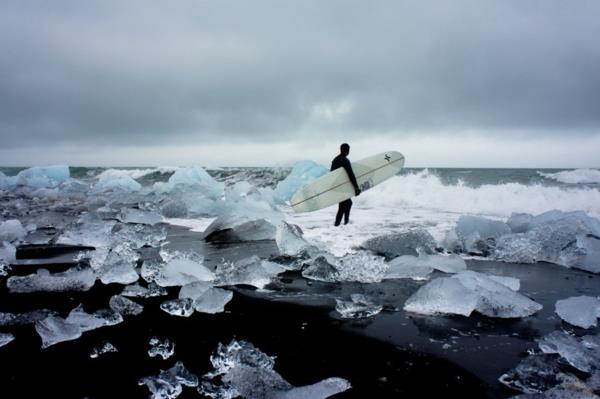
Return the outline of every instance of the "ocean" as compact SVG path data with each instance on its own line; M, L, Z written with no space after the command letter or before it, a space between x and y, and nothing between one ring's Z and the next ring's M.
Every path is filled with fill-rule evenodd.
M306 162L301 168L265 167L180 168L176 167L108 167L0 168L0 356L5 367L0 379L2 396L57 395L64 397L277 397L387 397L453 394L469 397L506 398L517 394L569 389L557 376L559 371L593 393L600 363L593 353L598 337L597 314L584 315L585 306L600 306L600 169L504 169L410 168L354 198L349 225L333 226L336 207L296 214L286 202L290 194L282 182L296 189L328 170L323 166ZM525 360L534 366L517 368Z

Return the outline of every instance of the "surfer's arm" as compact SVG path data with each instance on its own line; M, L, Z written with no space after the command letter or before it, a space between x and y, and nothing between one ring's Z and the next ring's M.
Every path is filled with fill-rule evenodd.
M344 162L343 166L346 171L348 176L356 191L359 191L359 187L352 169L350 162L347 159L346 162Z

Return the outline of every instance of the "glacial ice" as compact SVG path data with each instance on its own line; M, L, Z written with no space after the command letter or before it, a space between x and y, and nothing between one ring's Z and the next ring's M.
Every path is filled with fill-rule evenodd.
M600 352L597 348L585 343L585 339L590 339L590 336L580 338L570 335L563 331L554 331L541 338L536 340L541 351L550 354L557 354L572 366L581 371L589 373L600 368Z
M283 180L278 183L274 191L274 195L279 201L284 202L289 201L294 194L301 188L329 172L329 169L322 165L318 164L313 161L304 160L296 162L288 176Z
M55 187L70 178L70 174L69 167L64 165L55 165L57 166L36 167L32 167L19 172L16 177L16 182L18 185L22 185L39 188L46 187Z
M541 309L541 305L511 289L515 287L515 281L501 279L497 281L484 274L471 271L463 271L451 277L435 279L422 287L406 301L404 309L411 312L426 314L457 314L469 316L473 310L490 317L508 318L525 317L533 314Z
M534 354L528 356L521 361L515 368L504 374L499 379L500 382L509 387L529 394L541 393L555 386L559 383L557 377L561 371L557 356L553 354Z
M224 261L218 264L215 272L216 276L215 285L223 286L224 285L250 285L260 289L266 286L276 274L284 272L284 268L274 263L262 260L258 256L254 255L235 262L230 262Z
M109 307L114 311L119 313L124 316L131 315L137 315L143 312L144 307L141 305L121 295L113 295L109 301Z
M226 304L233 298L233 292L219 288L211 287L195 299L193 303L194 310L201 313L213 314L223 312Z
M170 218L186 218L188 215L188 208L184 202L176 199L169 199L163 203L160 207L161 214L165 217Z
M16 259L16 247L10 243L6 242L0 242L0 266L3 264L8 265ZM0 270L0 274L1 276L1 272Z
M148 355L151 357L161 356L163 360L170 358L175 352L175 343L170 340L169 338L161 339L157 337L152 337L149 342L150 348L148 351Z
M210 282L200 281L195 281L182 286L179 292L179 299L188 298L194 300L204 294L207 290L213 286Z
M73 309L65 320L66 323L77 326L82 332L93 330L106 326L110 326L118 324L123 321L122 315L114 311L106 309L102 309L97 311L92 314L85 312L82 305L80 305Z
M499 221L487 219L482 217L467 215L462 215L457 222L455 229L457 235L464 251L470 253L482 254L487 255L490 249L490 240L496 240L503 235L511 233L510 227L506 223Z
M45 309L36 310L24 313L8 313L0 312L0 326L8 326L19 325L32 324L38 321L42 320L51 315L55 315L55 312Z
M100 267L95 271L103 284L109 284L113 283L124 284L130 284L136 282L139 278L139 276L135 269L140 255L134 250L127 243L123 243L113 247Z
M72 324L57 316L49 316L46 318L35 323L35 328L42 340L42 348L46 348L57 343L77 339L82 335L82 331L79 326Z
M501 279L495 280L484 274L471 271L464 271L452 277L457 279L466 287L472 290L478 294L479 298L476 310L480 313L490 317L507 318L516 318L529 316L542 309L542 305L539 304L517 292L513 291L514 286L510 280Z
M68 227L66 231L59 236L57 243L62 244L83 245L92 246L96 248L102 247L109 248L112 244L112 230L116 223L115 221L103 220L94 213L89 213L79 218L74 225Z
M15 219L11 219L0 223L0 243L4 241L9 243L16 241L22 241L27 234L27 230L23 227L20 221Z
M99 357L104 354L109 353L114 353L118 352L118 349L113 345L109 342L105 342L102 346L94 348L90 354L90 358L94 359Z
M468 289L458 280L451 277L443 277L435 279L423 286L407 299L404 306L405 311L429 315L444 314L456 314L465 316L469 316L475 309L479 300L479 295L472 290Z
M336 299L336 311L344 318L354 319L367 318L378 314L384 307L380 304L376 304L369 298L362 294L352 294L349 301L347 301Z
M600 220L588 216L583 212L579 211L571 212L563 212L554 210L532 217L528 223L521 223L517 231L524 231L519 233L507 234L499 238L493 256L496 259L509 262L515 262L532 263L538 261L546 261L597 273L600 272L600 263L597 259L600 254ZM519 216L524 219L524 215Z
M181 393L183 389L182 385L193 387L198 386L198 378L192 373L185 368L182 362L177 362L173 367L167 370L162 370L157 377L143 377L138 383L138 385L146 385L150 391L151 395L150 397L154 399L172 399L178 397Z
M336 266L337 263L333 255L324 252L317 255L310 259L307 263L308 266L302 270L302 276L309 279L314 280L328 282L336 282L340 280L339 272Z
M433 271L433 267L423 263L418 260L420 258L410 255L402 255L391 260L388 264L388 268L385 273L384 279L395 279L410 278L414 280L426 280Z
M314 399L325 398L351 388L350 382L340 378L330 378L309 386L295 387L288 382L274 370L274 358L265 354L248 342L232 340L230 344L226 346L220 343L215 353L211 358L214 369L203 376L203 381L198 389L200 394L216 398L231 398L239 396L248 399L280 398L293 399ZM221 382L219 383L215 377L220 377Z
M129 176L125 175L122 175L117 177L113 176L104 176L100 177L98 181L94 185L92 189L92 193L100 194L101 193L105 193L109 191L131 192L135 192L141 190L142 188L141 184Z
M182 286L195 281L211 281L215 280L215 274L202 264L202 258L187 258L185 254L178 254L173 258L162 268L156 279L156 283L162 287L177 286Z
M164 226L154 226L143 224L129 224L119 223L113 226L111 233L112 237L112 245L123 243L128 243L133 249L138 249L144 246L156 247L160 247L162 243L166 240L167 234Z
M224 188L223 184L216 182L201 166L191 166L193 167L178 168L172 176L171 176L166 184L160 184L156 183L155 186L161 192L168 192L178 187L192 187L201 188L209 191L212 193L220 194Z
M229 242L271 240L275 239L276 232L276 228L272 223L265 219L251 219L235 216L220 216L215 219L207 228L204 233L204 238L208 241Z
M143 287L137 283L135 284L129 285L124 288L121 294L122 296L129 297L147 298L167 295L168 293L166 289L157 285L153 283L148 284L148 287Z
M184 317L188 317L192 315L194 311L193 304L193 300L189 298L181 298L179 299L169 300L161 303L160 308L167 313L176 316Z
M303 237L303 233L299 226L286 223L284 221L278 225L276 231L275 240L281 255L288 256L300 256L304 254L308 254L312 252L316 252L316 248L311 244L306 241Z
M122 208L118 218L122 223L141 224L150 225L152 226L158 223L162 222L162 216L156 213L132 208Z
M15 339L14 335L13 335L9 333L0 333L0 347L2 347L13 341Z
M359 252L347 254L337 259L336 268L338 272L339 281L350 281L368 283L378 282L382 280L388 267L388 265L384 262L384 258L379 256L374 255L367 251L357 251Z
M508 219L506 223L509 227L513 233L523 233L529 230L534 217L533 215L525 213L512 213Z
M586 329L597 326L597 318L600 317L600 299L598 298L587 296L578 296L576 297L571 297L563 300L559 300L556 302L555 309L560 318L572 325Z
M415 256L420 253L435 254L436 241L428 231L421 229L417 229L402 233L396 233L375 237L368 240L361 244L361 248L366 249L390 258L403 255L411 255Z
M24 276L10 276L7 281L7 286L10 292L15 293L28 293L44 291L48 292L65 291L87 291L94 285L96 278L94 271L89 268L84 268L74 267L64 272L51 274L45 269L39 269L37 273Z

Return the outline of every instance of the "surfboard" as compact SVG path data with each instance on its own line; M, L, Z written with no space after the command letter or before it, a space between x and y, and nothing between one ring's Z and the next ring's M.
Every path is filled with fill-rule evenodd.
M344 168L338 168L298 190L291 198L290 203L295 212L308 212L318 210L338 203L355 195L355 191ZM393 176L399 172L404 165L404 156L396 151L390 151L368 157L364 159L351 163L358 185L363 192Z

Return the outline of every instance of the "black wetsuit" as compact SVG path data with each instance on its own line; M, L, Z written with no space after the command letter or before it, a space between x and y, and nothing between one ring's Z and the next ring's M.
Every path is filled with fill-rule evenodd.
M358 185L349 160L342 154L340 154L333 159L331 167L331 171L343 167L346 171L350 180L354 187L357 192L359 190ZM338 226L341 222L343 216L345 225L349 222L349 216L352 205L351 198L341 202L339 204L338 210L335 221L335 226Z

